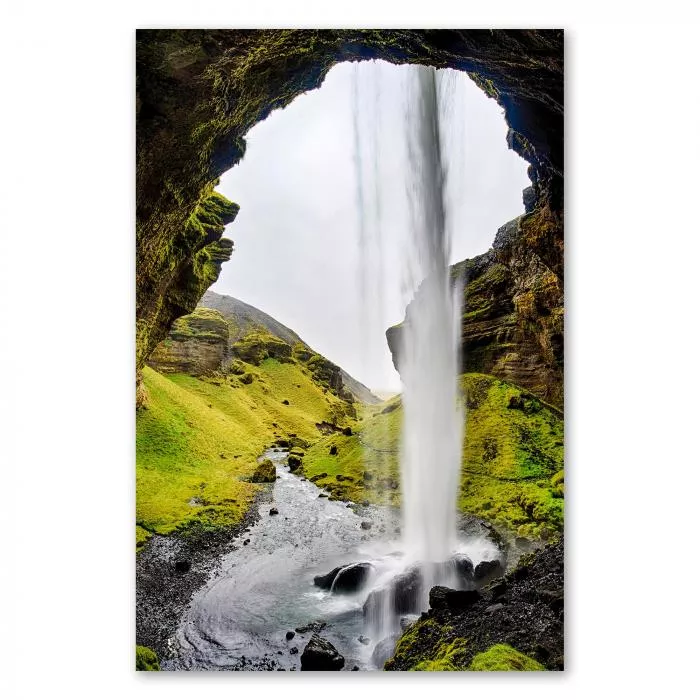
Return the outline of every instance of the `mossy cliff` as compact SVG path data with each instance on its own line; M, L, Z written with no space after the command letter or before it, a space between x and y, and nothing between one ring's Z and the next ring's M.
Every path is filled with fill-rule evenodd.
M219 312L198 306L192 314L178 318L171 329L167 338L157 346L148 360L148 365L161 372L180 372L196 376L220 370L228 354L229 329L226 322Z
M509 126L509 145L531 163L529 172L533 185L528 195L530 218L523 226L530 232L522 241L560 279L563 267L561 211L563 195L563 32L559 30L138 30L136 41L137 160L136 169L137 269L136 273L137 373L177 317L191 312L232 251L231 242L221 238L225 225L234 219L238 207L213 191L220 175L239 161L245 150L244 136L252 126L305 91L318 87L332 64L348 60L382 59L394 63L419 63L468 72L486 94L500 102Z
M461 331L463 371L486 373L508 380L528 389L545 400L559 407L563 407L564 347L564 298L563 281L545 262L528 242L530 236L552 236L548 210L541 209L513 220L499 229L492 248L486 253L453 266L452 277L464 284ZM400 338L403 324L388 329L387 334L395 365L399 367Z
M153 533L190 535L240 524L260 487L258 458L265 448L282 440L307 445L320 439L324 426L353 426L357 409L352 395L341 386L338 391L318 369L319 364L335 366L299 341L293 347L264 328L250 326L230 337L236 322L215 310L198 307L193 314L178 318L166 339L159 345L143 371L144 402L137 414L137 545L140 549Z

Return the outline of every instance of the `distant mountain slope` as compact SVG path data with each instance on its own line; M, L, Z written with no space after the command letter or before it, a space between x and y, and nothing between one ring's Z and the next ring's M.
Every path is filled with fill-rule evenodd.
M238 340L251 331L257 328L262 328L291 346L301 343L315 353L296 333L266 313L238 299L210 291L205 292L198 306L216 310L229 322L230 330L230 337L232 342ZM339 368L344 386L358 400L365 403L374 404L382 402L366 386L354 378L343 369Z

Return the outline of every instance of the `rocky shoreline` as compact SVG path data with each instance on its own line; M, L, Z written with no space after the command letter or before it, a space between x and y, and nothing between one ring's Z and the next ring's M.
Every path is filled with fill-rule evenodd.
M172 657L171 642L183 613L197 590L204 585L221 560L223 556L238 549L235 539L260 519L259 506L271 500L270 489L261 489L242 522L232 527L185 536L173 535L168 536L154 535L136 556L136 644L154 650L161 662Z
M393 657L386 662L385 670L478 670L472 666L474 658L496 647L505 645L521 657L525 655L540 670L564 670L564 546L561 540L522 558L518 566L480 591L459 592L437 587L431 590L430 609L408 628L397 644ZM499 666L484 670L526 670L515 667L510 669Z

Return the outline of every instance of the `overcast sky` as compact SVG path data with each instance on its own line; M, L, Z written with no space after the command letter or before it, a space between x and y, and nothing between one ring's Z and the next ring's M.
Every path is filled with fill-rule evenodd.
M407 67L371 62L339 64L330 70L320 89L299 96L286 109L276 111L248 132L246 157L222 178L218 190L241 206L240 213L224 234L235 241L234 253L212 289L254 305L297 332L307 343L376 391L400 391L400 386L383 333L387 327L401 321L413 290L407 287L403 269L408 223L405 170L404 116ZM452 197L451 220L453 263L484 252L491 246L498 227L523 212L522 190L529 185L526 162L507 148L504 112L463 74L454 73L451 83L455 94L450 139ZM360 251L357 173L363 172L364 200L370 202L368 214L374 226ZM359 129L361 147L359 160L354 137L353 104L359 104L355 119Z

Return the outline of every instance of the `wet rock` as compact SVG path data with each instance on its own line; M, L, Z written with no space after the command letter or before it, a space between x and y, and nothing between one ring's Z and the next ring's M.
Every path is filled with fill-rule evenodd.
M296 647L292 647L290 650L290 654L294 655L297 654L298 654L298 648Z
M175 562L175 571L178 573L186 573L190 571L191 567L191 562L187 560L179 560Z
M250 543L250 539L246 539L243 541L243 545L246 546Z
M368 562L361 562L337 567L325 575L316 576L314 579L314 585L325 590L331 590L335 593L350 593L359 590L364 584L372 571L374 567Z
M487 579L489 580L499 577L503 572L503 566L500 560L496 559L495 560L483 561L478 564L477 565L474 570L474 576L477 581L482 582Z
M474 579L474 565L470 558L465 555L459 555L459 554L452 557L451 561L456 570L459 577L465 583L472 582Z
M372 523L369 521L362 521L360 525L361 529L366 530L370 530L372 527Z
M331 445L329 452L330 455L336 455L338 454L338 450L336 445Z
M352 429L349 427L344 427L342 431L342 434L345 436L351 436L352 434Z
M289 630L291 631L287 631L285 636L286 638L286 640L290 640L294 638L295 634L295 631L293 631Z
M485 612L487 613L491 613L496 612L504 607L504 603L496 603L487 607L486 606Z
M269 512L270 515L278 515L279 513L278 509L276 507L272 507Z
M374 479L374 475L370 472L368 471L364 471L362 476L363 480L363 481L368 482L372 481Z
M352 671L360 671L359 666L355 665L351 670Z
M364 645L368 645L370 643L370 639L364 635L360 635L357 639L360 643Z
M379 620L385 605L392 609L397 615L416 612L419 604L422 582L422 577L418 568L414 567L396 577L384 587L371 592L363 605L363 614L366 619Z
M376 668L382 668L386 660L390 658L393 654L396 642L396 638L392 636L383 639L376 645L372 653L371 662Z
M287 463L291 472L295 472L301 467L302 463L301 459L298 455L290 454L287 459Z
M289 400L285 399L283 401L282 399L282 404L287 406L291 404L290 403Z
M442 610L459 610L469 607L481 599L481 594L475 590L460 591L443 586L434 586L429 593L429 604L431 609Z
M338 671L342 669L345 662L344 658L329 641L314 633L304 650L301 656L301 671Z
M303 634L310 632L319 632L325 627L327 623L322 620L317 620L312 622L311 622L306 625L295 628L296 633Z

